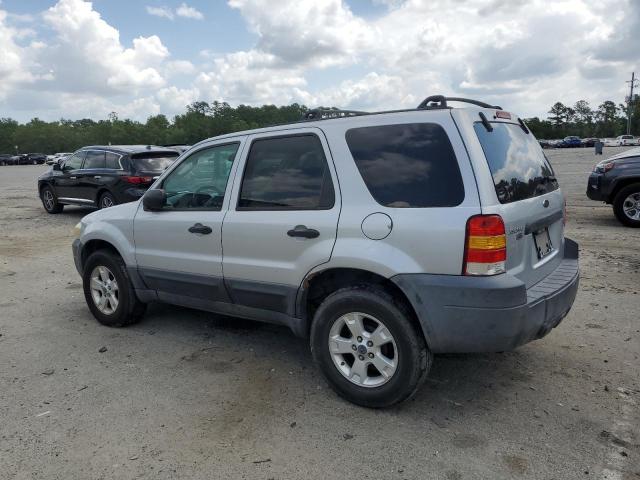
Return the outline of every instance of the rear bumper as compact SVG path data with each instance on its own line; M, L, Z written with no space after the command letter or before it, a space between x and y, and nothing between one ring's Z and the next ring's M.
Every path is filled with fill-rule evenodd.
M417 314L431 350L435 353L462 353L507 351L544 336L567 315L576 297L579 282L578 245L570 239L565 239L565 257L557 268L543 280L528 289L516 277L506 274L490 277L474 277L419 274L403 274L391 278L407 296Z

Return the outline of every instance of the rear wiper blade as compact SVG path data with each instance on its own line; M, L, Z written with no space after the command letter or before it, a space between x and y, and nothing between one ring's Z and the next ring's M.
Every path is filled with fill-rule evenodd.
M483 125L489 133L493 131L493 127L492 126L483 112L479 112L479 116Z

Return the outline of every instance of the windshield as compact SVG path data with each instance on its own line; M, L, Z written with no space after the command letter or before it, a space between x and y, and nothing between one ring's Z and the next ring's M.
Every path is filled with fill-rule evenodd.
M510 203L545 194L558 188L558 184L551 166L538 143L532 134L526 132L518 125L506 123L492 123L493 131L489 132L481 122L474 124L474 128L481 144L490 169L498 198L501 203Z

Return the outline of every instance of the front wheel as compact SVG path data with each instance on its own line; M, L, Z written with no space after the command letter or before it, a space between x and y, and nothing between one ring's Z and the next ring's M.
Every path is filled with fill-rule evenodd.
M422 333L411 319L411 314L406 306L381 289L367 286L342 288L328 296L319 307L314 317L311 332L311 348L314 360L333 389L341 396L358 405L376 408L387 407L405 400L412 396L425 380L432 363L432 354L428 349Z
M618 192L613 202L613 206L614 214L620 222L627 226L636 228L640 227L640 183L634 183L623 188Z
M83 286L86 303L94 316L101 324L112 327L123 327L137 322L143 317L147 305L138 300L122 259L116 254L108 250L98 250L90 255L84 266L83 275Z
M62 212L64 205L58 203L53 191L48 185L42 189L41 194L41 199L44 207L47 212L51 214L56 214Z

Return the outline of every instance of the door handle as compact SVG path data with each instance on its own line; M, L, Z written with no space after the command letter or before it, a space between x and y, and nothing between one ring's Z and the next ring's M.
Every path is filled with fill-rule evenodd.
M198 234L208 234L212 233L212 229L208 226L203 225L200 223L196 223L191 227L187 230L191 233Z
M75 176L70 176L69 179L77 179L77 177Z
M102 177L100 175L96 175L95 177L94 175L94 179L99 179Z
M291 237L298 237L305 238L309 239L318 237L321 234L317 230L308 228L304 225L298 225L293 229L287 231L287 235Z

